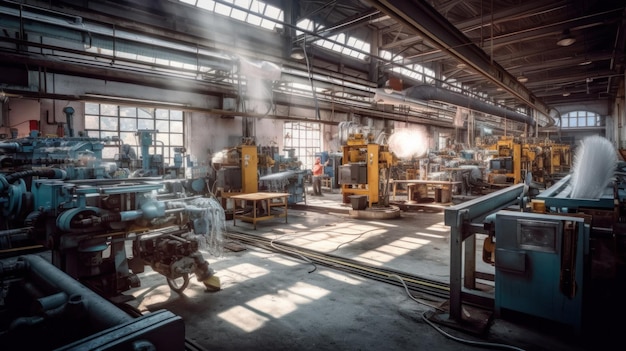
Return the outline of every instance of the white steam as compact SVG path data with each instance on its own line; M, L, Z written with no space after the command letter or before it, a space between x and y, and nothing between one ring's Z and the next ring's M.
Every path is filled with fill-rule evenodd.
M413 128L409 128L405 129L398 129L390 136L388 142L389 148L398 158L422 157L426 152L428 148L428 140L425 130Z

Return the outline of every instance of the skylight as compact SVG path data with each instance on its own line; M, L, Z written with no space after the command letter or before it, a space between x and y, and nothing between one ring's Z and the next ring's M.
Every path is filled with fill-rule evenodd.
M362 60L364 60L369 56L365 53L369 53L370 49L370 44L354 37L348 37L343 33L331 36L326 39L318 39L312 42L313 44L338 53L356 58ZM297 23L297 27L310 32L323 29L325 27L317 25L312 21L308 19L303 19ZM296 34L299 36L306 35L302 30L296 30Z
M192 5L202 9L206 10L257 26L271 30L278 28L282 28L282 23L284 19L284 14L281 9L257 0L223 0L218 2L211 0L179 0L180 2Z

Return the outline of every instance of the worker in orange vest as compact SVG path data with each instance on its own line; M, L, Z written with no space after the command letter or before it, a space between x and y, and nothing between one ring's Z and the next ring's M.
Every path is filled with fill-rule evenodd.
M315 162L312 169L313 179L313 195L316 196L323 196L322 192L321 191L321 181L324 174L324 167L328 162L328 161L322 165L320 157L316 157Z

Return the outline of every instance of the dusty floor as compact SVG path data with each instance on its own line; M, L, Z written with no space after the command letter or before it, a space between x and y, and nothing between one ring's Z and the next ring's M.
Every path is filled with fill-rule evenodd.
M348 212L351 206L342 204L340 194L327 193L322 197L308 197L306 205L327 208L326 212L310 211L301 208L289 210L288 223L278 219L258 223L255 231L249 223L227 221L227 234L246 233L266 239L279 250L260 248L230 239L225 241L241 251L225 250L218 258L205 252L205 256L221 280L221 291L206 292L204 286L194 279L181 296L172 292L162 276L149 271L141 275L142 287L129 291L137 298L130 303L145 312L166 309L184 318L188 338L206 350L460 350L465 349L586 350L579 336L557 327L521 320L510 321L495 318L483 335L476 335L431 322L422 316L426 313L445 313L436 309L445 299L416 293L411 295L402 287L312 262L291 252L284 252L283 243L351 259L373 267L387 268L446 283L449 276L449 231L443 222L443 211L402 212L399 218L380 220L365 220L351 217ZM483 263L477 269L488 272L494 268Z

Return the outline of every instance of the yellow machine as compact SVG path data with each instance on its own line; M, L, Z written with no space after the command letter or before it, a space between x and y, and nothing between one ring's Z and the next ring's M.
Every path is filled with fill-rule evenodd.
M493 145L486 148L489 150L493 150L497 151L497 155L489 161L489 166L490 172L488 178L488 182L492 184L499 183L509 183L516 184L522 182L521 165L521 144L517 143L512 137L503 136Z
M542 141L525 143L522 147L522 171L529 171L532 173L533 181L548 185L561 178L570 171L571 163L571 151L569 145L555 143L551 141Z
M344 203L349 203L349 196L356 195L363 195L367 196L367 202L369 207L376 203L380 202L380 194L381 190L387 191L388 187L384 184L389 178L389 168L398 162L396 156L389 150L387 145L374 144L370 135L366 137L360 133L355 133L350 135L346 143L342 148L343 154L342 164L339 168L339 182L342 191Z
M488 180L489 184L515 184L520 183L526 174L530 171L533 181L549 185L568 173L572 164L570 146L565 144L559 144L549 140L535 140L531 138L521 142L511 137L503 136L496 143L484 148L497 153L489 162L490 171Z
M217 171L217 178L216 182L217 188L216 195L221 198L223 207L226 208L226 200L233 195L245 194L258 192L258 165L259 161L256 145L242 145L224 151L218 156L214 157L213 164Z

